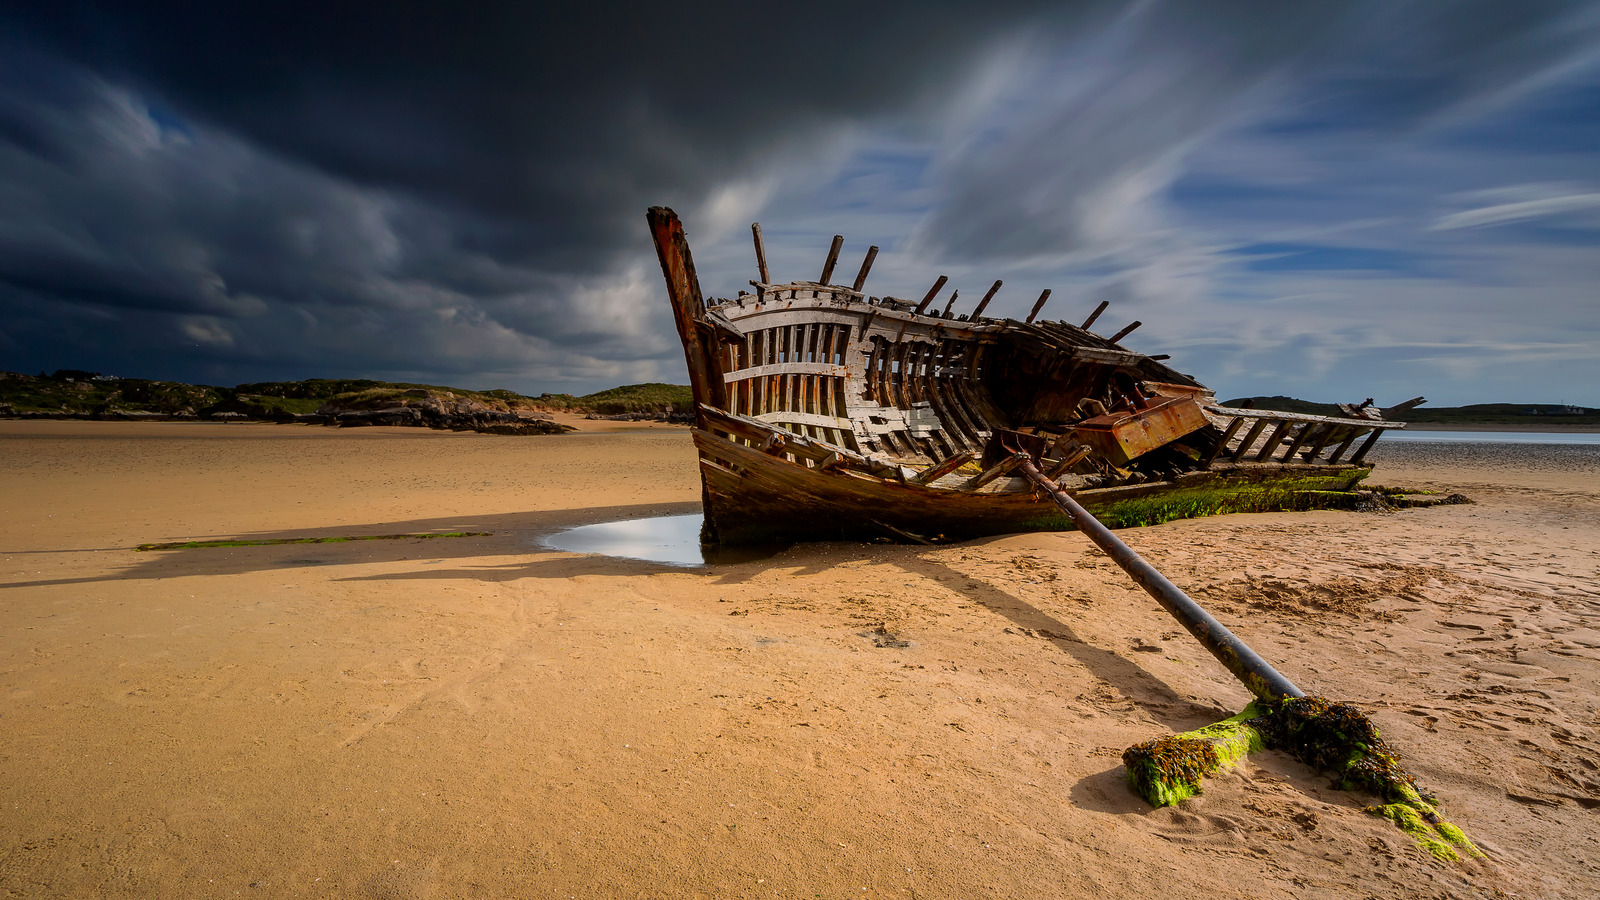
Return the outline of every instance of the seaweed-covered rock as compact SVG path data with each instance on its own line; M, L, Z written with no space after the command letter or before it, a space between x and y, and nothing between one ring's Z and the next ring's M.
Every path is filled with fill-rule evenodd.
M1206 727L1141 743L1124 751L1123 758L1131 786L1155 807L1174 805L1201 792L1203 779L1234 765L1250 753L1266 748L1283 751L1315 768L1335 774L1342 789L1366 791L1382 800L1382 805L1369 807L1366 812L1388 819L1436 857L1456 861L1462 854L1481 858L1483 854L1460 829L1438 815L1436 798L1422 791L1401 764L1397 750L1382 739L1376 726L1355 705L1311 697L1255 701L1238 715Z

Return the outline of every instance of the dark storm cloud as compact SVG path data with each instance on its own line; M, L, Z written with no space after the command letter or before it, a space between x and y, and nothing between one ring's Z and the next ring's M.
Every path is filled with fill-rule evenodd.
M1072 11L1087 4L840 3L764 4L445 4L213 3L52 5L24 23L56 53L164 99L182 116L193 116L359 184L398 189L499 220L495 227L460 236L471 248L524 260L560 258L563 269L602 265L638 216L640 196L696 198L720 180L757 163L768 147L847 120L889 115L915 95L962 76L965 61L1030 17L1029 7Z
M1594 53L1594 3L1213 2L1075 3L669 4L39 3L0 10L0 368L119 368L123 374L227 381L360 374L545 390L677 377L681 363L641 220L646 205L673 204L689 219L710 292L742 284L747 263L716 238L767 209L780 212L812 255L835 229L885 242L881 277L923 277L929 259L984 266L1080 267L1086 292L1140 301L1194 295L1217 257L1174 228L1167 202L1199 149L1228 134L1338 135L1341 149L1467 119ZM1566 184L1480 198L1443 182L1427 188L1455 198L1429 208L1435 236L1479 235L1485 223L1587 205L1583 176L1521 178ZM774 259L790 254L781 225L768 234ZM913 235L901 254L882 239Z
M737 3L680 8L640 5L73 3L0 11L4 65L0 96L0 186L9 197L0 245L0 294L12 314L0 337L9 352L46 367L75 350L109 347L136 334L169 378L299 361L393 374L409 365L436 371L610 379L657 374L632 360L671 358L670 327L644 288L649 256L639 219L647 204L696 206L719 186L783 157L800 157L849 122L885 119L961 78L966 63L1032 15L1027 4L882 4L866 12L851 4L812 3L783 10ZM1076 17L1082 5L1054 8L1056 19ZM57 317L45 307L92 307Z

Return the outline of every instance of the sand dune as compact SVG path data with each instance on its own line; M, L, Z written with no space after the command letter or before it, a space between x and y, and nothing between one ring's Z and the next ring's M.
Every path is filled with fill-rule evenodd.
M1532 447L1494 455L1421 445L1381 447L1376 481L1465 491L1476 504L1395 512L1238 515L1122 532L1123 537L1307 690L1361 703L1490 860L1442 863L1301 764L1264 752L1179 807L1153 811L1122 783L1122 748L1236 713L1248 695L1079 534L1011 536L946 547L808 545L751 562L695 570L545 550L538 537L574 524L694 510L699 488L686 431L659 426L546 438L245 425L0 422L0 889L19 896L1110 897L1590 896L1599 891L1600 688L1600 467L1593 453ZM491 532L485 537L134 552L137 543L186 539L390 534L446 530Z

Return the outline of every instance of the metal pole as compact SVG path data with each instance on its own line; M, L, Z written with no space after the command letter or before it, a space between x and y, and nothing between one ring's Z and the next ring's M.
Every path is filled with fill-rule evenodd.
M1042 474L1027 453L1019 453L1018 469L1036 485L1047 493L1085 535L1112 558L1125 572L1175 618L1217 659L1257 697L1272 701L1306 696L1303 692L1256 653L1090 514L1068 494Z

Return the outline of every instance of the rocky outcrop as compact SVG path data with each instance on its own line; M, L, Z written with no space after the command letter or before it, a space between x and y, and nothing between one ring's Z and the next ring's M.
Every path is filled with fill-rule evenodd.
M559 434L574 430L537 414L498 410L473 400L432 396L419 391L396 397L333 399L319 408L315 415L327 423L341 427L383 426L405 426L506 435L534 435Z

